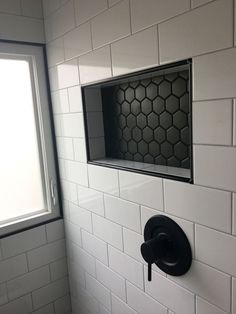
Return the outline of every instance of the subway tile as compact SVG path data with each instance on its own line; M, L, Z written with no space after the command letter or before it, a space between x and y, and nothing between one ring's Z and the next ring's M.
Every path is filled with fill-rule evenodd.
M146 294L132 285L128 282L127 283L127 303L139 313L142 314L147 314L145 313L153 314L157 314L155 313L162 314L167 314L167 308L166 308L162 305Z
M73 86L79 84L79 75L78 68L77 59L73 59L73 60L68 61L57 66L57 72L58 88L61 89Z
M109 6L110 7L114 5L120 1L122 0L108 0Z
M165 208L167 213L175 215L185 219L229 233L231 232L231 194L232 193L198 186L168 180L164 180Z
M108 247L109 261L109 266L110 268L135 285L140 288L143 289L143 265L127 255L116 249L110 246Z
M149 0L147 3L142 0L131 0L131 15L132 31L135 32L142 29L152 25L157 24L165 20L182 13L190 9L190 0L181 0L177 3L173 3L173 1L169 0L158 0L160 1L153 0Z
M55 11L60 7L60 4L61 0L42 0L43 6L44 15L45 17L51 14Z
M165 216L169 217L170 218L174 221L182 228L186 235L190 243L190 244L192 251L193 256L195 251L194 246L194 226L193 222L187 221L184 219L179 218L175 216L170 215L166 213ZM145 225L150 218L155 215L162 215L163 213L152 209L147 207L141 207L141 214L142 228L142 232L144 232Z
M46 242L46 237L45 226L41 226L12 236L4 238L1 242L2 244L2 251L3 255L5 258L10 257L40 246L44 245Z
M87 274L86 275L86 288L88 291L90 293L100 302L108 309L111 309L111 298L110 291L106 288L94 278Z
M64 258L60 260L58 260L50 264L50 268L51 280L54 281L62 278L68 275L67 260L68 259Z
M85 270L82 268L77 269L79 265L74 264L76 263L70 262L68 264L68 270L70 285L71 295L72 297L76 297L80 288L85 288Z
M8 13L9 14L16 14L21 15L21 0L2 0L0 4L0 12Z
M51 302L52 302L65 295L69 293L68 279L66 276L65 278L61 279L50 284L33 292L32 295L33 305L35 309L37 309Z
M196 314L203 314L201 313L208 314L227 314L226 312L220 309L214 305L211 304L197 296L196 299Z
M22 15L32 17L39 18L43 18L42 1L34 0L21 0Z
M130 27L129 4L129 0L124 0L103 13L98 15L92 20L91 25L93 45L94 49L104 45L124 37L131 33Z
M62 314L69 313L67 314L71 313L71 303L70 296L68 295L66 296L65 296L61 298L60 298L54 302L55 314Z
M144 261L141 255L141 253L140 249L141 245L144 241L143 235L141 235L128 229L124 228L123 229L124 248L124 252L130 256L143 263Z
M85 290L81 289L78 297L78 301L81 307L86 309L86 314L87 312L95 314L100 314L99 311L99 305L98 301Z
M111 47L108 46L101 48L80 57L79 58L79 67L81 83L86 83L111 77L112 76L111 69L111 63L110 48Z
M66 239L69 240L78 245L81 246L82 241L81 236L81 228L78 226L72 223L67 220L65 220L65 229Z
M119 299L119 298L114 295L112 295L112 313L115 314L135 314L138 313L131 308L124 302Z
M82 239L83 249L92 255L103 263L107 265L108 263L107 245L108 244L103 241L100 240L93 235L83 230L82 231Z
M76 161L83 162L87 162L87 155L86 150L85 139L79 139L74 138L73 140L74 152L74 157Z
M139 205L129 202L123 200L119 198L107 195L104 196L105 208L105 217L115 222L140 233L141 232L140 227L141 227L140 216L140 210Z
M74 155L73 142L72 138L68 138L58 137L57 140L57 145L58 157L60 158L72 160L74 159Z
M72 202L76 202L77 200L77 193L76 184L74 183L69 182L65 180L61 180L62 191L62 195L64 199Z
M228 190L232 191L236 191L236 147L207 146L195 145L194 148L194 180L196 184Z
M231 47L233 44L233 21L232 8L233 4L232 0L230 1L218 0L220 1L215 1L206 6L195 9L161 24L159 25L160 43L160 57L161 63L169 62L174 60L178 60L221 49Z
M52 93L52 99L53 113L56 114L68 113L69 111L69 105L67 89L61 89L63 90L56 91Z
M125 199L160 210L163 210L163 200L162 181L160 178L127 172L123 171L119 171L120 191L120 196Z
M126 300L125 279L123 278L101 263L97 261L96 262L96 270L97 280L100 282L106 287L113 293L117 296L124 301Z
M88 186L88 179L87 166L86 164L73 161L65 161L65 165L66 177L69 181L85 186Z
M70 113L72 114L67 114L62 116L61 123L62 136L69 137L78 137L83 138L84 136L84 125L82 113Z
M79 86L75 86L68 89L69 103L70 112L82 112L82 104L81 91L81 87Z
M28 270L26 256L25 254L21 254L23 255L18 255L18 256L7 259L0 262L0 283L5 281L10 280L27 272Z
M64 46L62 37L57 39L52 41L47 44L47 58L49 67L51 67L63 62L64 62Z
M8 297L7 293L6 284L4 283L5 284L0 284L0 305L6 304L8 301Z
M103 195L102 193L87 187L78 186L78 203L81 207L89 210L90 211L94 212L94 213L99 215L104 216L104 206Z
M147 281L147 271L145 268L145 291L151 296L159 302L166 305L169 309L173 310L177 314L194 314L195 312L194 298L194 294L183 288L161 275L155 272L152 273L152 282Z
M3 314L16 314L23 313L27 314L32 312L32 305L31 296L29 295L25 295L27 296L24 296L15 300L14 301L2 306L0 306L0 313Z
M236 97L235 83L236 85L236 79L234 74L236 70L235 57L236 59L236 48L231 48L233 49L229 49L193 58L193 78L194 82L193 87L193 98L195 101L200 100L215 99Z
M93 231L94 235L98 237L112 245L117 248L121 250L123 249L122 230L121 226L114 223L108 220L96 215L92 215L93 227Z
M70 219L73 224L77 225L86 230L90 232L92 232L92 221L91 212L78 206L74 204L70 203Z
M50 305L47 305L43 307L38 310L32 312L32 314L54 314L54 309L53 304L48 304Z
M118 171L116 170L98 166L89 165L88 167L89 183L89 187L99 191L114 195L118 195L119 193L118 178Z
M158 42L157 27L155 26L148 29L121 40L112 44L111 47L112 58L113 74L115 75L119 75L144 68L158 65Z
M111 312L102 305L100 303L100 314L111 314Z
M55 221L48 224L46 226L47 241L49 242L53 242L57 240L64 238L64 223L62 219Z
M96 2L95 2L92 0L75 0L76 20L77 24L80 24L86 21L95 16L103 11L107 9L107 1L105 0L96 0Z
M235 263L236 265L236 251L235 253L236 238L233 236L207 228L197 225L196 226L196 259L231 275L235 276L236 274ZM228 255L231 258L227 258Z
M44 27L43 20L39 19L32 18L14 15L0 14L0 33L1 39L21 41L36 43L45 43L44 32ZM11 27L8 26L11 25Z
M197 102L193 102L193 143L198 144L204 144L227 145L232 145L232 100L215 100L217 101Z
M59 8L61 9L56 10L54 14L52 16L48 17L45 18L45 28L46 38L47 42L48 42L58 37L63 35L74 27L75 27L74 6L72 0L70 0L64 5Z
M90 23L86 23L74 29L67 33L64 37L65 57L66 59L70 59L81 55L92 50L91 36L90 29Z
M72 260L73 262L76 266L78 269L78 265L86 271L86 272L95 277L95 258L89 254L84 250L76 245L73 245L73 258Z
M28 258L29 269L32 270L38 268L55 261L64 257L65 255L65 242L64 240L61 240L54 242L41 247L28 252L27 254Z
M57 67L55 66L53 67L52 67L48 69L50 84L50 88L52 92L58 90L58 84L57 71ZM55 121L55 116L54 119Z
M7 287L9 300L13 300L31 292L48 284L49 284L50 280L50 275L49 268L50 267L46 266L44 267L36 270L19 277L8 282L7 283Z
M193 8L209 3L207 2L215 1L213 0L191 0L192 9Z
M178 284L188 289L194 293L204 298L222 309L226 311L230 311L230 276L223 273L217 270L194 260L189 271L189 272L184 275L180 277L176 277L168 276Z

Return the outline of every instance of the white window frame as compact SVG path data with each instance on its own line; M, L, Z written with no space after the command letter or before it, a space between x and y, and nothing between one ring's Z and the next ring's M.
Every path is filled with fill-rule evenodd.
M43 211L7 221L3 225L0 221L0 237L3 237L44 224L51 221L59 219L62 217L61 206L59 196L59 182L57 158L56 151L55 138L52 115L48 79L48 75L46 67L47 63L46 60L45 45L39 44L23 43L4 41L0 41L0 58L8 58L6 59L24 60L29 63L32 88L35 122L37 135L43 190L46 207ZM4 210L0 205L0 210Z

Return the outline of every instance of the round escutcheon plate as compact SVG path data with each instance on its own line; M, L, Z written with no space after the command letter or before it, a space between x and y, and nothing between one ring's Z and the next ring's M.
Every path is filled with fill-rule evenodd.
M152 249L153 251L151 264L153 261L153 253L156 258L154 263L163 271L168 274L174 276L180 276L186 273L189 269L191 265L192 261L192 254L190 245L187 237L184 232L177 223L168 217L161 215L157 215L150 218L146 224L144 230L144 238L145 242L144 244L152 242L155 244L155 248L152 243ZM145 255L145 260L149 259Z

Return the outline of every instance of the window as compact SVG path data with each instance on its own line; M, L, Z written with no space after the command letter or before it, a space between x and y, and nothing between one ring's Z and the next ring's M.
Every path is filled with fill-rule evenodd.
M0 164L0 236L2 236L58 218L60 214L57 187L57 175L55 163L54 148L47 87L44 56L44 47L40 45L30 45L14 43L0 42L0 141L1 145Z

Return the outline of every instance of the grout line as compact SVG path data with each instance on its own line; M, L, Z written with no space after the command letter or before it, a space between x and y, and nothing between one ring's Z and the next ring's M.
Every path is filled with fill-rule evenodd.
M235 0L233 0L233 46L234 46L236 45L236 41L235 39L236 35L236 31L235 27L236 29L236 24L235 20L236 18L235 14L236 10L235 12L236 7L235 7L236 5Z
M160 65L161 59L160 53L161 55L160 46L160 36L159 29L159 25L157 25L157 44L158 58L158 65Z
M230 313L234 314L233 311L233 297L234 299L233 292L233 278L231 275L230 280Z
M130 34L132 35L133 34L132 25L132 21L131 6L131 0L129 0L129 14L130 28Z
M112 78L114 76L113 67L113 63L112 52L112 48L110 43L109 45L110 59L111 73Z

